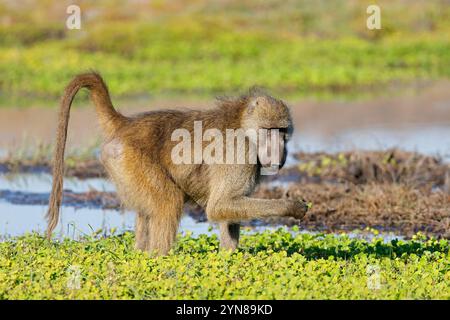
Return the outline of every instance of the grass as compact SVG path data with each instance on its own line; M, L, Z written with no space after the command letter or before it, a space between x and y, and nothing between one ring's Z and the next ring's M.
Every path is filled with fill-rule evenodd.
M188 40L175 43L165 39L144 41L150 45L140 49L130 58L99 52L89 53L70 48L65 48L63 43L49 43L21 50L14 48L3 49L0 53L0 72L6 76L2 82L3 90L17 96L22 94L55 97L60 96L62 89L61 84L69 81L72 76L84 70L97 69L103 74L115 96L153 95L177 92L215 93L233 91L258 85L286 92L293 91L297 93L362 90L375 86L388 85L395 81L447 77L450 73L447 63L450 59L450 43L417 39L408 41L371 43L361 40L314 40L276 39L240 34L215 36L214 42L193 43ZM48 64L44 61L56 61L60 56L66 57L61 62Z
M382 3L385 9L384 30L369 32L365 26L365 2L321 5L320 1L315 5L307 2L269 1L266 5L232 1L214 5L201 1L170 4L151 4L145 10L134 7L135 11L122 15L115 11L111 1L102 1L98 6L83 4L85 12L96 11L98 15L96 19L86 19L81 31L66 30L63 23L65 16L51 15L40 6L35 4L36 15L20 14L5 5L0 11L14 22L0 28L0 92L4 93L0 99L0 105L20 104L20 101L51 100L53 105L71 76L86 70L96 69L104 75L115 98L129 98L145 96L208 95L220 93L234 93L254 85L260 85L284 95L319 96L342 93L349 96L357 96L369 91L421 80L433 80L450 77L449 6L416 1L405 13L400 1ZM65 9L57 2L47 1L56 11ZM30 22L35 22L34 27L29 27Z
M277 231L243 236L241 249L234 253L218 251L218 238L204 235L194 238L189 235L180 236L176 247L168 256L155 258L133 249L133 234L129 233L100 239L91 237L79 242L68 240L49 243L38 234L31 234L0 243L0 299L7 299L249 299L450 299L450 260L448 240L427 239L420 235L409 241L394 240L388 243L377 237L370 242L363 240L353 240L346 236L332 236L300 234L293 230L294 235L281 229Z

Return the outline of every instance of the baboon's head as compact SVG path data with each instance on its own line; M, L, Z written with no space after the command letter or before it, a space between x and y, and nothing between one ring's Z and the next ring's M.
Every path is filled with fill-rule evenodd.
M261 150L268 154L272 154L273 144L278 145L279 155L279 168L283 167L286 160L287 154L286 144L293 132L293 127L289 109L285 103L281 100L274 98L267 94L259 92L255 92L250 94L247 98L247 103L242 121L244 127L251 128L264 132L267 137L267 141L263 143L259 142L258 156L260 161L263 166L272 166L271 162L267 160L263 161L261 157ZM269 160L274 158L272 156Z

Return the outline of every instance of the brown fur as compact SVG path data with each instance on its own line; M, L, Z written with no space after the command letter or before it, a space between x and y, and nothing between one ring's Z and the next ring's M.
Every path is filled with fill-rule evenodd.
M243 220L273 216L292 216L296 218L303 217L307 209L305 202L290 200L269 200L249 198L259 180L261 164L185 164L177 165L172 162L171 155L172 148L179 142L170 140L173 130L183 127L192 133L194 121L202 121L203 129L216 128L223 132L227 129L270 128L280 128L286 132L286 140L292 131L292 126L289 110L283 102L253 89L249 94L236 98L222 98L218 100L218 106L214 109L205 111L187 110L183 111L167 110L149 112L130 117L125 117L114 110L106 86L99 74L93 73L76 76L67 87L61 105L53 171L53 185L47 217L49 222L47 231L49 239L58 221L62 194L63 161L70 107L73 99L78 90L84 87L90 90L105 138L102 148L101 160L117 188L118 193L125 206L137 212L136 225L136 248L163 255L168 252L174 242L184 203L189 200L193 200L205 208L209 220L220 222L221 246L228 249L234 249L238 246L239 232L239 221ZM285 146L282 154L286 155Z

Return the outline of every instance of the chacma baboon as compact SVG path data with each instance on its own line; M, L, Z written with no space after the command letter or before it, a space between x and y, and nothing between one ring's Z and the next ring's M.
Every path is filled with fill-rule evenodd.
M222 133L229 129L270 129L280 131L281 167L284 163L287 151L284 143L292 132L292 124L289 110L285 103L266 94L256 91L252 91L238 98L219 98L217 108L200 111L192 110L165 110L148 112L129 117L124 116L114 109L106 85L99 74L92 72L76 76L66 88L61 104L53 163L53 184L47 216L48 222L47 234L49 239L58 222L63 188L64 154L71 105L75 95L82 88L89 88L104 137L101 154L101 160L114 183L120 198L126 207L136 212L136 248L165 255L170 249L176 237L177 229L185 202L189 200L195 201L205 209L208 219L219 223L221 248L233 249L237 247L239 238L239 222L243 220L277 216L289 216L300 219L307 211L307 204L301 200L279 199L274 200L249 198L258 182L263 165L259 160L255 163L208 164L202 163L174 164L171 155L178 141L173 141L172 134L177 129L184 129L192 133L195 122L200 120L204 129L211 128ZM249 153L249 144L254 143L249 140L244 151Z

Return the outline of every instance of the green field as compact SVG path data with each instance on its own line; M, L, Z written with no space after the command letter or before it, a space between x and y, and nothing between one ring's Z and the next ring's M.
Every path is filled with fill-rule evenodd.
M100 239L92 237L79 242L70 240L49 243L43 238L35 234L13 239L0 243L0 299L112 299L323 299L450 299L450 257L448 240L426 239L420 235L408 241L394 240L385 244L381 238L375 238L371 241L353 240L346 236L300 234L294 229L295 236L281 229L277 231L244 236L240 249L234 253L218 251L218 237L203 235L196 239L188 235L180 236L176 247L168 256L155 258L133 249L133 234L129 233Z
M25 11L0 4L0 13L9 18L9 23L0 24L0 105L20 105L37 99L48 105L55 105L65 85L73 75L93 68L103 73L115 98L126 98L164 96L201 96L222 93L235 93L254 85L264 86L277 93L306 96L325 97L338 94L358 96L370 91L422 81L450 78L450 7L441 1L412 1L408 8L400 1L378 1L382 9L382 30L371 31L366 28L366 13L367 1L330 1L287 1L273 0L265 2L238 1L220 2L214 5L204 1L171 2L155 1L142 8L135 4L122 11L118 9L117 1L100 1L95 4L81 2L82 13L91 16L94 11L97 16L83 19L82 30L66 30L65 25L65 6L54 1L31 2Z

